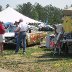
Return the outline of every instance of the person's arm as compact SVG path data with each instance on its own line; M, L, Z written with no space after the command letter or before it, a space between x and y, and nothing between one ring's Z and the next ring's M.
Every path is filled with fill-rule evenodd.
M19 24L15 31L16 32L20 32L21 24Z
M17 27L15 31L15 32L19 32L20 31L20 27Z

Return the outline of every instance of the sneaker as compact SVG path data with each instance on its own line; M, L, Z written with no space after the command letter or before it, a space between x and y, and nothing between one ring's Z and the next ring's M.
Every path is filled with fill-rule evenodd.
M23 52L24 55L26 55L26 52Z

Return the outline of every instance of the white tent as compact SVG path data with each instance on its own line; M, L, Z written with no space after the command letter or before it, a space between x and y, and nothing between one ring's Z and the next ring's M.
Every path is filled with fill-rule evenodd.
M15 21L19 21L19 19L23 19L24 22L29 23L40 23L40 22L35 20L23 15L12 8L10 7L8 7L8 8L0 12L0 21L3 21L4 23L7 22L13 22L14 24Z

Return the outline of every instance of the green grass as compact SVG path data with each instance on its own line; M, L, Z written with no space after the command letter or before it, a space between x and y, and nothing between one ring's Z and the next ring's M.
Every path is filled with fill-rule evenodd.
M22 49L19 50L18 54L15 55L14 52L16 50L6 50L5 49L4 54L2 57L0 54L0 67L4 69L8 69L9 71L18 72L72 72L72 57L70 56L62 55L58 56L60 55L53 56L52 51L52 50L44 48L39 48L38 46L34 46L32 47L28 47L26 50L26 55L23 55L22 53Z

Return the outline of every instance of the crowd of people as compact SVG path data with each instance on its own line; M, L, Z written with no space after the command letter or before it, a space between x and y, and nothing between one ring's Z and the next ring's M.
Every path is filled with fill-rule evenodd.
M23 54L25 54L26 50L26 45L27 47L26 42L26 33L29 29L28 23L27 25L25 22L24 23L22 19L18 20L20 21L15 21L15 23L14 24L10 24L9 26L9 24L5 26L6 25L2 22L0 22L0 52L2 55L3 51L3 35L7 29L8 28L12 29L12 25L15 25L16 27L14 31L15 34L16 44L15 54L17 54L19 50L20 46L20 45L23 41ZM1 32L3 28L4 32L2 34Z

